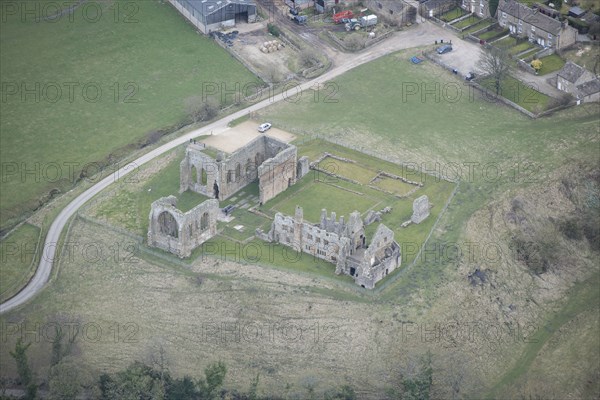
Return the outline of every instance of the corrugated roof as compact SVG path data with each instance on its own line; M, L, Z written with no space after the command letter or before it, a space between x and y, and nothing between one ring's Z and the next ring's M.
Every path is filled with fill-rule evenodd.
M186 0L196 11L205 16L210 15L231 4L246 5L255 5L254 0Z

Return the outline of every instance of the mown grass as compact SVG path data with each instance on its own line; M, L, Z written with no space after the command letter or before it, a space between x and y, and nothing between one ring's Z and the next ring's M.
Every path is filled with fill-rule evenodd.
M499 95L519 105L529 111L534 113L538 113L547 109L550 99L550 97L536 90L511 76L508 76L502 81ZM493 94L495 94L495 83L492 77L481 80L481 85L485 87Z
M514 55L518 54L526 50L531 49L539 50L536 45L527 41L525 41L521 43L517 45L516 45L509 49L509 54Z
M494 39L499 38L507 34L508 34L508 30L496 29L492 29L492 30L485 32L484 32L479 35L478 34L479 39L485 40L487 41L491 41Z
M560 70L565 64L565 60L561 58L558 54L553 54L548 56L540 58L540 61L542 61L542 66L538 73L540 75L544 75Z
M56 22L35 22L33 17L22 19L19 13L6 16L6 21L0 25L0 43L2 50L0 61L3 82L27 85L42 97L36 100L35 95L24 96L20 91L3 99L0 126L2 132L0 154L3 163L17 166L18 172L2 180L0 194L0 227L4 227L38 205L38 200L54 188L62 192L71 188L82 170L97 171L97 165L84 166L91 162L112 162L128 153L126 146L130 144L135 148L153 132L176 125L187 119L184 100L192 96L201 96L205 83L223 83L233 88L234 82L257 82L255 77L209 38L201 35L167 2L119 0L115 2L95 2L102 15L94 24L83 18L81 7L72 14L72 23L66 15ZM77 83L71 100L66 83ZM61 94L54 102L47 101L43 94L53 101L57 87L61 87ZM92 84L86 99L82 93L83 85ZM35 171L22 179L20 172L25 169ZM101 95L93 102L95 87L101 89ZM127 15L131 16L129 24L123 21ZM23 9L25 1L15 6Z
M465 28L471 25L479 24L481 20L481 19L476 16L476 15L472 14L469 18L466 18L451 25L459 29Z
M0 241L0 302L4 301L16 294L29 280L35 272L36 268L34 257L38 247L40 231L38 227L25 223L17 228L10 234Z
M328 213L335 212L338 217L344 215L347 219L351 212L357 210L362 213L379 203L380 199L369 196L359 195L348 190L344 190L342 186L336 183L326 183L326 181L317 181L313 180L312 174L307 174L299 184L302 187L291 196L286 196L282 199L274 198L272 202L268 202L264 205L280 212L286 215L294 215L296 204L303 207L305 220L315 223L320 222L321 209L327 209ZM360 185L353 185L357 191L361 189Z
M467 14L468 12L459 7L457 7L453 9L441 15L440 15L439 19L443 21L448 22L458 18Z
M177 197L177 208L185 213L208 198L200 194L188 191L179 194L179 179L180 171L179 166L183 152L180 147L176 152L179 156L169 162L158 175L154 176L140 187L131 188L125 184L115 195L112 201L100 203L94 217L105 219L114 224L131 231L136 234L146 236L149 222L148 218L152 202L164 197L172 195Z
M529 58L530 57L534 56L539 50L540 49L535 48L523 54L519 57L523 60L525 60Z
M493 45L498 47L507 48L511 47L516 45L517 41L517 39L511 36L509 36L497 41L493 41Z
M481 21L474 25L463 31L463 35L468 35L466 34L472 33L485 28L495 23L494 21L490 20L481 20Z

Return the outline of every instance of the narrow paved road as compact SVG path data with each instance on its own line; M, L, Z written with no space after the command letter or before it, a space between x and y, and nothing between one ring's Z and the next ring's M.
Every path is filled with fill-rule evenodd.
M36 295L48 282L57 250L57 245L61 233L71 217L75 214L80 207L101 191L149 161L196 137L212 132L217 134L225 130L229 122L245 115L262 109L277 102L288 99L299 90L305 91L317 84L330 81L349 70L385 55L403 49L430 44L441 37L446 37L448 32L439 27L428 22L424 22L406 31L398 32L388 39L362 52L346 56L342 63L316 79L303 83L289 93L283 93L267 99L227 116L204 127L190 132L167 143L149 152L105 178L81 194L65 207L56 218L51 225L45 240L42 256L34 277L18 294L0 305L0 315L25 303ZM478 51L478 46L467 42L462 42L460 46L471 46Z

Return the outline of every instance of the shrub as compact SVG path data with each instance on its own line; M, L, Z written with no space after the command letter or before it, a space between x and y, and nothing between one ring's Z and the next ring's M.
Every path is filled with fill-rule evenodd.
M197 96L193 96L185 100L185 104L188 115L193 122L205 121L209 120L213 118L218 114L220 106L217 100L214 97L208 98L204 101L201 97Z
M299 55L299 64L304 68L312 67L313 66L318 64L319 60L315 52L309 49L303 49Z
M531 272L537 275L547 272L551 264L557 261L557 244L552 240L552 236L539 233L533 236L532 240L528 240L522 233L518 233L511 239L510 246L518 260L524 263Z
M348 49L353 50L359 50L365 47L366 40L361 34L357 33L352 33L345 38L344 42Z
M600 216L597 209L590 209L587 213L582 216L582 228L583 234L589 242L592 249L596 251L600 251Z
M271 23L268 23L267 27L269 33L276 37L279 37L281 33L278 27L275 25Z
M568 17L569 25L570 25L577 29L580 34L584 34L588 32L589 30L589 24L586 22L576 18L570 17Z
M559 229L563 235L569 239L576 240L581 240L583 236L581 227L578 220L574 218L571 218L566 220L559 223Z

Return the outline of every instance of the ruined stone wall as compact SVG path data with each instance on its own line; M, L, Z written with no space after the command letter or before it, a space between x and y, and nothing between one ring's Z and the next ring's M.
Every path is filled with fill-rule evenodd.
M334 233L328 232L313 225L305 223L302 230L302 251L327 261L341 268L345 265L347 257L351 248L350 240L346 237L341 237Z
M351 249L351 241L346 237L342 237L333 232L329 232L319 227L303 221L302 212L302 208L297 207L295 217L285 216L280 213L276 213L269 235L270 240L293 248L297 251L301 251L332 263L341 268L345 265L346 259Z
M204 146L194 143L187 145L185 158L180 165L180 192L190 190L207 196L225 200L253 181L259 178L259 187L261 191L261 201L265 202L274 197L296 181L297 157L297 151L296 147L267 136L259 136L246 145L226 157L222 155L214 159L203 152Z
M368 248L364 245L365 237L359 212L352 213L349 223L345 224L343 218L337 221L334 212L329 219L326 215L326 210L323 210L320 225L314 225L303 221L303 209L297 206L294 218L280 213L276 214L268 235L258 232L258 236L267 240L285 245L327 261L336 265L336 274L346 274L353 277L356 284L368 289L373 289L376 283L401 265L401 253L399 244L394 240L394 233L384 225L380 224ZM360 232L353 240L346 235L350 232ZM359 246L354 247L357 241Z
M218 200L214 199L207 200L185 213L176 208L177 200L173 195L159 199L152 203L149 218L148 245L159 248L172 253L182 258L189 257L194 249L212 237L217 234L217 217L219 210Z
M296 182L297 158L297 150L295 146L291 146L276 154L272 157L268 159L258 167L259 189L259 196L261 204L265 204L269 200L273 198L285 190Z
M331 212L331 217L327 218L327 211L322 208L320 222L320 227L329 232L333 232L340 236L344 236L349 238L352 245L351 250L351 254L353 254L355 249L365 246L364 225L359 212L357 211L352 212L347 222L344 220L344 216L341 216L338 222L335 212Z
M401 257L400 246L394 239L394 233L384 225L380 224L369 246L364 253L363 259L361 264L357 271L355 278L356 283L368 289L373 289L376 283L400 266L401 262Z
M258 178L258 166L263 163L267 156L264 136L259 136L243 147L228 155L226 159L222 162L220 167L221 171L219 184L220 188L220 199L225 199L231 196L244 187Z
M180 193L190 190L194 192L202 194L209 197L215 197L214 184L220 181L220 171L219 164L216 160L201 151L205 148L199 144L190 144L186 149L185 157L180 164Z
M303 156L298 159L297 166L296 176L297 180L299 180L305 176L309 171L309 160L307 156Z

